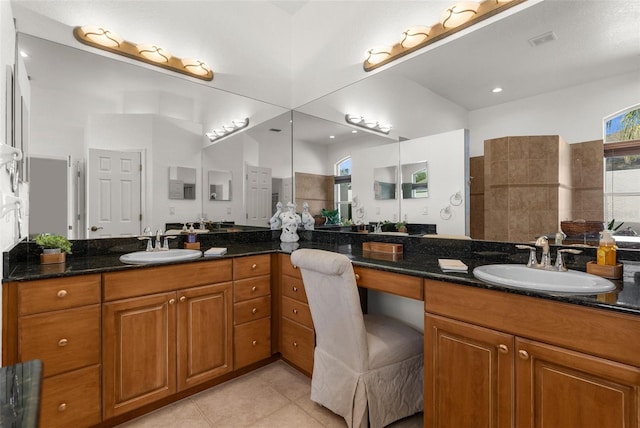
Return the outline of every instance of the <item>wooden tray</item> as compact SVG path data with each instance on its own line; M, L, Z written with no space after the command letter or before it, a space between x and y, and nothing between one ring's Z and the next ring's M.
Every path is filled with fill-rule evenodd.
M610 279L621 279L623 275L623 265L619 263L614 266L606 265L599 265L594 261L589 261L586 266L586 269L588 273Z
M200 246L200 242L191 243L185 242L184 244L184 248L187 249L195 249L199 250L201 248Z
M398 261L403 259L403 252L398 253L382 252L375 252L363 250L363 257L377 260L392 261Z
M386 243L376 242L363 242L362 247L363 251L387 253L397 254L403 252L403 245L401 244Z

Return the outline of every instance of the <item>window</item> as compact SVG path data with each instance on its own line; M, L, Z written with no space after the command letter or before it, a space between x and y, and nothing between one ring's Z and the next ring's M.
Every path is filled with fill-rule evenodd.
M335 202L341 219L352 219L352 202L351 177L352 161L350 156L338 161L335 165L335 175L334 179L335 187Z
M629 227L640 234L640 107L636 106L605 119L605 140L604 151L605 161L604 196L605 218L607 222L615 219L615 225L624 222L624 228Z
M425 168L412 173L412 182L413 186L412 193L412 198L424 198L428 197L427 178L427 169Z

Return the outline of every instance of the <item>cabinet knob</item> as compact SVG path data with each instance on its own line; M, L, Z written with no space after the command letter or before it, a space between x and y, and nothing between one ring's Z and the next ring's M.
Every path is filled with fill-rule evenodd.
M173 298L171 299L170 299L168 303L171 305L175 304L176 300L177 299Z
M293 269L298 269L298 266L297 265L293 265Z
M298 291L298 288L295 286L293 286L292 289L295 293L296 292Z
M525 350L519 350L518 353L520 358L524 360L525 360L529 359L529 355L527 351Z
M186 300L186 296L181 296L179 299L180 302L185 302Z
M292 311L293 313L297 315L298 313L298 311L295 307Z
M257 308L254 307L252 310L252 314L256 314L257 312Z
M252 264L251 269L256 269L257 268L257 264L253 263L255 264Z
M64 338L58 341L58 345L59 347L63 347L67 345L68 343L68 339Z
M61 412L65 411L67 407L67 404L65 403L61 403L58 407L58 411Z
M255 340L252 341L252 346L256 347L255 346L257 345L257 341Z
M254 292L258 289L257 288L256 286L252 286L251 291Z
M356 281L360 280L360 275L359 274L355 274L355 277Z
M62 289L57 292L57 297L62 298L67 297L65 296L69 293L66 290Z
M498 347L499 352L505 354L509 352L508 346L504 344L500 344Z
M298 345L296 341L294 341L293 344L294 347L297 347Z

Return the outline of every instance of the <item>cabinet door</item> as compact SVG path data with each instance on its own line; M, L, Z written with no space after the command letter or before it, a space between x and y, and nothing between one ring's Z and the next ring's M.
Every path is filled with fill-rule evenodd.
M168 396L176 392L176 293L171 292L111 302L103 305L103 325L104 413L105 418L113 417Z
M432 428L470 427L481 428L511 428L513 424L514 405L513 400L513 385L514 367L513 358L514 336L484 328L427 314L425 318L424 338L425 342L425 399L424 426Z
M518 338L516 342L517 355L516 360L517 392L517 428L542 427L585 428L619 428L638 427L640 376L640 369L630 366L553 346Z
M178 291L178 390L182 390L197 384L229 372L233 370L232 359L233 353L232 286L231 281L219 284L192 288Z

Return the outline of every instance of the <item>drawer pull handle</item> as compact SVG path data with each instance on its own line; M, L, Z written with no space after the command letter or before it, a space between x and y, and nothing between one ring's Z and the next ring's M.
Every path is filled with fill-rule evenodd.
M293 313L297 315L298 313L298 311L295 307L292 311Z
M255 340L252 341L252 346L256 347L255 346L257 345L257 341Z
M518 353L521 359L525 360L529 359L529 355L527 351L525 350L519 350Z
M63 347L67 345L68 343L68 339L64 338L58 341L58 345L59 347Z
M256 314L257 312L257 308L254 307L252 310L252 314Z
M69 293L67 291L63 289L64 290L59 290L57 293L57 297L62 298L67 297L65 296Z
M175 298L171 298L168 303L171 305L175 304L176 300Z
M186 300L186 296L181 296L179 299L180 302L185 302Z
M297 348L298 346L298 345L297 341L294 341L293 344L293 346Z
M500 344L498 347L499 352L505 354L509 352L508 346L504 344Z
M359 274L355 274L355 277L356 281L360 280L360 275Z
M255 292L257 289L256 285L255 287L254 285L251 289L252 292Z
M298 291L298 288L295 286L293 286L292 289L295 293L296 292Z
M256 269L257 268L257 264L254 263L251 267L251 269Z
M65 411L67 407L67 404L65 403L61 403L58 407L58 411L61 412Z

